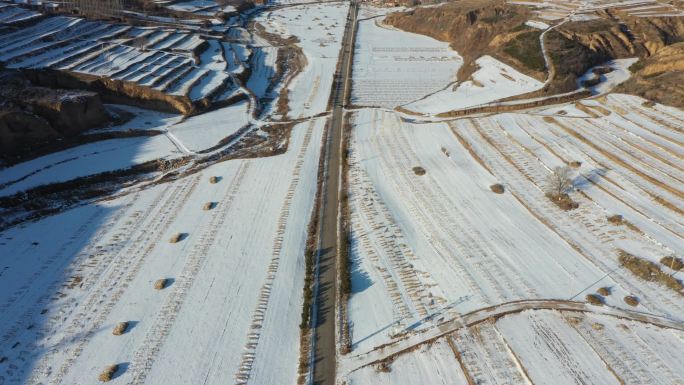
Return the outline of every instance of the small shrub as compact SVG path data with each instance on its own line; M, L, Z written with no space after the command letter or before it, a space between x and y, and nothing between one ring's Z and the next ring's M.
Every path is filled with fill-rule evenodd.
M391 365L389 362L383 362L385 361L381 362L376 366L376 368L377 372L386 373L392 372Z
M572 161L569 163L570 167L575 168L580 168L582 166L582 162L580 161Z
M675 271L683 270L684 266L684 261L680 258L673 256L669 256L661 258L660 263Z
M119 322L115 327L112 332L112 334L117 336L125 334L126 331L129 325L129 323L127 322Z
M490 186L490 190L495 193L499 194L503 194L505 191L505 189L503 185L498 183Z
M657 104L653 101L651 101L649 100L642 103L642 106L649 108L651 108L655 106Z
M645 67L645 64L643 60L640 60L634 63L628 68L631 73L633 73L637 72L641 70Z
M159 290L161 290L167 287L168 283L168 279L166 278L161 278L163 279L158 279L154 284L154 289Z
M585 298L587 302L593 305L600 306L604 305L604 301L602 297L598 295L592 294L587 294Z
M609 216L607 219L609 223L616 225L622 225L623 223L623 219L622 215L617 214L615 215Z
M595 321L592 325L592 328L595 330L599 331L604 329L604 325L600 323L596 322Z
M209 180L209 181L211 184L215 184L219 182L219 177L215 176L211 176Z
M638 305L639 304L639 300L636 297L632 296L625 296L624 298L624 302L629 305L634 307Z
M100 374L97 379L102 382L108 382L112 380L114 375L117 371L119 369L119 365L118 364L114 364L114 365L107 366Z
M611 293L611 291L609 287L602 287L598 289L597 292L599 294L602 296L609 296Z
M184 236L184 234L182 233L177 233L170 238L169 242L172 243L177 243L183 240Z
M546 196L554 203L560 208L565 211L573 210L579 207L579 204L571 199L569 195L565 193L559 195L552 193L547 193Z
M415 166L414 168L413 166L413 171L416 175L421 176L425 175L426 173L426 171L423 167L419 166Z
M622 265L624 267L638 277L647 281L660 283L680 293L684 288L681 282L674 277L664 272L660 269L659 265L646 259L640 258L629 253L624 250L619 250L619 261Z
M204 204L203 209L204 210L206 211L211 210L215 207L215 202L208 202Z

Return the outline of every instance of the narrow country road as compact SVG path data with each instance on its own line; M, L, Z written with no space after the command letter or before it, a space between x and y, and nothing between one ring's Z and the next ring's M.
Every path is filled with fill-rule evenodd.
M344 33L338 67L339 71L335 76L332 92L332 114L324 151L326 157L322 199L323 199L321 213L318 244L317 287L315 291L313 324L315 329L313 335L313 342L311 383L318 385L334 385L336 378L336 327L337 265L339 228L338 223L340 181L341 177L342 141L344 121L344 107L349 85L357 10L357 4L352 1Z

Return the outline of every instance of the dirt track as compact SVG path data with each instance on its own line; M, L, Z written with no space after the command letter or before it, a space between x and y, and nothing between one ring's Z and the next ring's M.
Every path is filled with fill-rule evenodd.
M462 328L472 326L492 318L498 318L510 314L518 313L527 310L546 310L585 312L600 314L651 324L656 326L684 331L684 322L674 320L642 312L605 306L597 307L583 302L560 300L536 299L507 302L484 308L465 314L458 318L444 322L420 331L405 338L353 356L347 363L346 368L341 368L342 372L349 373L361 368L381 361L388 357L411 350L415 347L442 337Z

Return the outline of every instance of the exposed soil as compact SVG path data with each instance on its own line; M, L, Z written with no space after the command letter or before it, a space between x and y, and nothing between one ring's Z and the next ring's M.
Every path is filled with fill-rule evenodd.
M545 45L549 53L553 76L546 88L524 97L543 96L567 92L576 89L578 78L591 68L612 59L636 57L642 58L642 65L635 81L621 87L620 91L639 95L672 105L681 107L684 103L681 71L683 51L678 42L684 41L684 17L670 17L638 18L619 10L607 9L594 14L600 18L594 20L566 22L545 34ZM476 69L475 60L482 55L490 55L541 81L547 78L539 41L540 31L524 25L533 16L527 7L513 5L497 0L479 2L467 1L447 4L440 7L424 8L390 14L385 18L387 23L406 31L423 34L449 43L464 59L464 65L459 72L459 81L466 81Z

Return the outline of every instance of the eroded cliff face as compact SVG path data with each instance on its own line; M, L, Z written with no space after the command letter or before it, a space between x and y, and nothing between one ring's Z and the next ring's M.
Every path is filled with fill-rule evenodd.
M615 91L634 94L669 105L684 109L684 42L680 42L663 48L659 50L652 56L637 63L631 68L634 72L633 76L631 80L620 85Z
M89 129L105 125L109 122L109 116L98 94L90 91L57 89L35 86L19 71L2 71L0 75L0 128L0 149L5 160L32 147L39 146L57 139L71 137Z
M527 7L508 4L501 1L477 2L464 1L439 7L425 8L391 14L386 18L386 22L400 29L429 36L447 42L464 57L465 65L458 75L461 81L466 80L475 69L473 63L479 56L487 54L507 63L524 73L542 80L548 76L539 42L540 31L527 27L524 23L533 17ZM660 61L668 61L664 55L657 55L660 51L673 44L684 41L684 17L673 17L638 18L619 10L607 9L594 13L594 20L567 22L545 34L545 44L550 57L553 78L545 89L537 93L549 95L575 90L578 78L592 67L612 59L638 57L644 59L652 57L651 66Z

